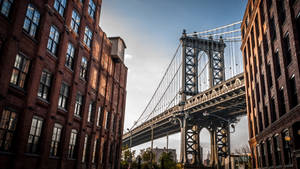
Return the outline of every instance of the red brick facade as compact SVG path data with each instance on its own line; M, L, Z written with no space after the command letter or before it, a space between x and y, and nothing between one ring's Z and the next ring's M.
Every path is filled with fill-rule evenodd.
M300 0L249 0L241 28L242 32L242 44L241 49L243 53L246 88L247 106L247 110L249 125L249 142L253 159L253 168L287 168L300 169Z
M66 0L65 5L63 0L19 0L9 1L5 0L0 2L0 121L0 169L97 169L115 169L119 168L126 96L127 67L123 64L123 59L117 59L111 55L112 43L99 26L100 13L102 0L93 0L94 5L88 0ZM31 15L28 11L29 4L39 13L39 17L36 32L32 33L32 24L27 28L24 23ZM80 17L77 34L71 25L72 15L74 8ZM50 74L50 83L44 81L49 91L42 90L42 71ZM73 46L71 67L67 67L67 56L69 52L68 46L70 42ZM58 32L60 38L50 41L50 30L53 25ZM42 120L40 131L33 127L33 117ZM92 31L90 48L88 44L86 26ZM21 71L16 71L18 66L17 55L24 59L19 62ZM62 84L68 85L68 92L62 93ZM87 69L82 68L83 60L82 56L86 58L87 64ZM30 138L35 138L36 142L31 143L37 147L29 146ZM61 126L61 133L54 129L57 125ZM10 8L3 7L12 1ZM57 39L57 48L52 47ZM75 116L75 109L79 110L79 114ZM67 96L64 104L62 95ZM76 136L71 135L75 130ZM38 96L40 92L46 94ZM32 22L37 22L35 17ZM78 94L82 96L80 101ZM88 115L91 120L88 123ZM59 142L56 147L55 141ZM56 51L51 54L51 50ZM86 69L86 73L81 72ZM33 135L31 131L36 131Z

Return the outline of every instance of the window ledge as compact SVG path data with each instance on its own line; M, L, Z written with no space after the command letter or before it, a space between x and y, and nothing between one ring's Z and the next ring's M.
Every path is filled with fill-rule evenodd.
M25 92L24 88L22 88L11 83L9 83L9 85L13 91L14 92L15 92L20 95L24 96L26 94L26 90Z
M40 157L40 155L39 154L29 153L23 153L27 156L32 157Z
M71 68L66 65L65 66L70 73L74 73L74 72Z
M62 158L55 156L54 156L49 156L49 160L50 159L58 160Z
M68 111L64 108L58 106L57 111L58 109L58 113L59 112L67 113Z
M49 57L56 61L57 59L57 57L51 52L47 49L46 48L47 53L52 57Z
M83 119L78 115L74 114L74 116L73 116L75 120L80 121Z
M79 79L83 82L86 83L86 80L84 78L80 77Z
M0 154L7 155L16 155L14 153L5 151L0 151Z

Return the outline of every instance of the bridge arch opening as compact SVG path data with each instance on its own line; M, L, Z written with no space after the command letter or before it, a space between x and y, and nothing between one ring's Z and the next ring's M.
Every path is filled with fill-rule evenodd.
M201 152L201 156L202 164L206 166L209 166L209 164L211 156L210 157L211 151L211 132L206 128L201 128L201 130L199 132L199 137L200 145L202 150Z
M209 59L208 55L206 51L200 51L198 55L198 86L199 92L203 91L209 88Z

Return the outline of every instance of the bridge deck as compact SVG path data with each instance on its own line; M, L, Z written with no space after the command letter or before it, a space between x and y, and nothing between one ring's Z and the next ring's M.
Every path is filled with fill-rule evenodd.
M160 138L174 133L180 132L179 124L174 124L168 120L177 114L180 114L183 108L185 112L189 112L190 116L195 120L198 120L200 123L206 120L202 114L205 112L217 115L227 119L234 118L246 114L246 104L245 93L244 78L243 74L239 74L239 75L227 80L222 83L202 92L195 96L188 99L186 103L183 107L178 105L173 107L169 109L132 130L131 133L128 132L123 135L123 145L127 145L130 146L130 136L132 140L132 146L136 146L143 143L147 142L151 140L151 127L153 127L154 139Z

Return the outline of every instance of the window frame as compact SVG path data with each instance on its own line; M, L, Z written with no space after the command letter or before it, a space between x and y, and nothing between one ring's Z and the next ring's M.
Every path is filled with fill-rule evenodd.
M93 0L89 0L88 8L88 12L89 16L93 19L95 19L96 7L96 5Z
M88 61L86 57L83 56L81 60L80 69L80 78L84 80L88 79L87 78L88 65Z
M67 4L67 0L54 0L53 7L59 14L60 16L64 17L65 7L66 9Z
M36 34L38 30L39 22L40 18L40 14L38 10L33 4L29 3L27 7L26 13L23 26L23 30L29 35L34 38L36 38ZM29 11L31 7L33 9L32 11L34 12L30 13ZM31 14L32 16L29 15Z
M85 45L89 48L91 48L92 41L93 37L93 33L89 27L87 26L86 25L84 33L84 37L83 41Z
M60 154L59 149L61 141L61 136L63 128L64 127L60 124L59 123L55 123L53 129L51 141L50 148L50 156L54 157L58 157Z
M40 78L40 83L37 95L38 97L44 100L49 100L49 98L51 91L52 75L53 74L47 71L48 70L43 70ZM43 75L47 76L45 78L45 82L43 76Z
M58 50L60 38L60 33L57 27L53 25L52 26L51 24L48 38L47 47L47 51L51 53L52 55L56 56ZM50 36L53 34L53 37Z
M14 2L14 0L1 0L0 3L0 14L8 18L10 14L11 9ZM9 6L5 6L7 7L5 11L4 12L5 7L4 9L5 5L4 7L4 2L8 3Z
M76 9L73 9L72 12L71 20L70 24L70 28L74 31L72 32L75 32L77 35L79 30L81 18L80 15Z
M89 147L88 146L89 142L89 138L88 134L86 134L84 139L83 150L81 162L83 163L87 162L88 157L87 157L89 153L88 154L89 149L88 151Z
M69 97L70 90L70 86L66 83L64 81L61 85L60 91L59 92L58 107L66 110L67 108Z
M10 152L12 148L12 144L14 140L15 136L15 133L18 120L18 114L13 110L9 108L4 108L1 114L0 123L0 133L2 130L3 134L1 138L0 136L0 151ZM9 140L8 134L9 134L11 135L10 139L12 140ZM7 113L6 118L4 113ZM14 126L11 126L12 125Z
M83 104L84 97L79 91L76 95L75 106L74 111L74 115L78 117L82 116L81 115L82 108Z
M75 57L75 50L74 45L70 42L69 41L67 48L66 57L65 66L72 70L73 70L73 68Z
M41 132L42 132L44 119L38 116L33 116L31 124L31 126L28 138L27 145L27 151L28 153L37 154L39 151L40 142ZM32 141L30 145L30 137L32 137ZM35 124L34 121L34 120L36 120ZM37 140L37 141L34 140L38 139ZM33 147L36 146L36 148Z
M72 129L71 131L69 143L68 150L68 154L67 154L69 159L75 159L76 153L77 142L78 136L77 138L78 134L78 131L76 129Z
M95 102L93 101L91 101L89 105L88 112L87 122L91 123L94 122L94 121L92 117L93 117L95 113L94 114L95 110Z
M28 74L30 68L30 64L31 60L27 57L24 55L20 53L17 53L13 67L13 68L10 80L10 84L11 84L20 88L24 89L26 86L27 78L28 78L27 74Z

